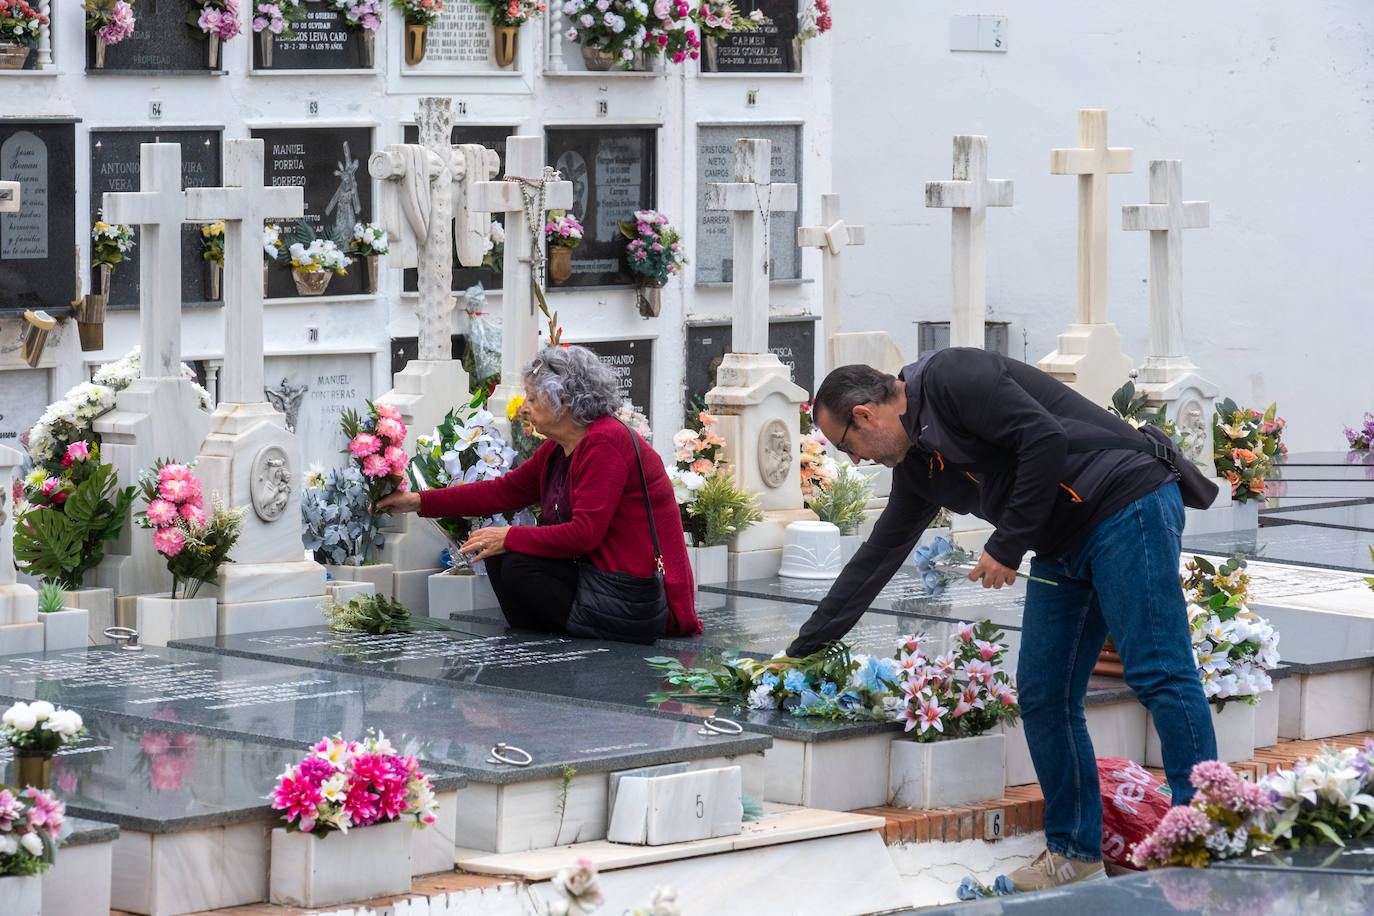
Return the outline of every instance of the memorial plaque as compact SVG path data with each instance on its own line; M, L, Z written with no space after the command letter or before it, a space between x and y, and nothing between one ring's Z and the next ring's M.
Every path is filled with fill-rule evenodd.
M798 40L798 0L739 0L737 6L744 17L756 10L762 11L768 20L761 28L751 31L737 31L720 40L705 39L700 60L702 72L733 73L775 73L800 72L802 68L801 48Z
M218 186L222 184L221 128L183 129L165 131L136 128L91 130L90 135L91 164L90 217L91 225L102 218L103 195L108 192L140 191L141 144L146 143L177 143L182 150L182 188ZM187 305L218 304L208 302L207 277L201 242L201 224L188 224L181 228L181 286L183 303ZM112 273L108 307L136 309L140 304L139 228L130 227L136 244L125 260ZM99 272L92 269L88 289L98 289Z
M561 287L633 285L636 281L623 262L626 240L620 232L618 222L633 220L633 212L656 207L656 128L600 127L596 128L547 128L547 159L573 187L574 202L569 212L584 225L584 239L572 253L572 276Z
M63 312L76 296L75 173L74 158L75 121L70 119L44 120L0 120L0 180L20 182L20 211L0 214L0 315L19 313L27 309L57 309Z
M688 325L686 339L686 379L688 399L701 398L716 384L716 371L732 343L732 328L729 324ZM815 318L771 319L769 326L769 349L789 368L793 382L812 393L815 386L814 372Z
M695 254L695 282L699 285L731 282L733 278L733 215L729 212L706 209L707 185L733 181L735 141L739 139L766 139L771 141L771 178L773 182L798 184L798 200L804 200L806 191L801 174L802 125L754 124L702 125L697 129L697 236ZM769 225L769 277L775 281L800 279L801 257L796 242L798 212L773 212L767 209L768 200L760 200L760 210Z
M186 21L189 4L180 0L167 0L163 2L144 2L134 2L135 25L133 34L116 44L105 47L103 68L95 67L95 38L90 32L86 33L86 71L88 76L107 73L151 71L168 72L198 71L210 72L208 38L199 28L189 26ZM226 44L221 43L219 69L223 68L228 56L233 54L238 42L251 39L250 31ZM246 28L247 20L240 20Z
M309 223L318 236L332 238L345 252L351 242L354 224L373 220L372 184L367 171L367 162L372 150L372 128L334 126L252 130L252 137L265 141L264 182L269 186L299 186L304 189L305 213L303 221ZM267 298L297 297L287 253L298 219L277 217L271 221L282 227L282 259L269 268ZM355 261L344 276L332 277L325 295L333 296L363 293L366 269Z
M253 50L253 65L255 69L283 70L330 70L363 68L363 30L350 28L346 23L344 11L333 9L322 3L306 0L306 18L293 26L296 38L273 37L272 62L270 67L264 67L261 37L247 30L241 38L251 42ZM384 46L374 33L374 53L382 53Z
M477 7L469 0L446 0L443 11L428 31L425 58L416 65L403 65L402 72L407 75L483 73L516 73L516 71L496 66L493 52L493 32L490 15ZM524 41L534 40L533 32L547 27L542 19L536 19L520 31Z
M451 144L477 143L495 151L499 159L499 169L494 177L497 181L504 174L506 145L507 138L516 132L516 127L486 126L475 126L460 124L452 127ZM457 261L456 250L453 260L453 291L461 292L474 285L481 284L485 290L498 290L502 288L503 273L494 267L479 266L474 268L464 267ZM403 289L407 292L415 292L419 289L417 269L408 268L403 271ZM414 124L407 124L403 130L403 142L407 144L418 143L418 129ZM496 214L497 222L503 222L504 214Z
M0 400L0 445L23 450L18 439L30 430L47 407L54 400L50 389L51 369L0 369L0 390L4 393Z
M409 361L418 357L418 337L391 338L390 355L390 371L393 376L403 370ZM464 335L454 334L451 338L451 359L461 359L466 347L466 339Z
M372 398L372 356L368 354L311 354L313 355L266 356L264 367L267 400L286 415L288 428L294 431L302 446L302 460L306 465L317 462L329 467L340 464L348 441L340 429L340 417L344 410L357 408L364 400Z
M653 339L633 339L635 340L589 341L580 344L596 353L598 357L616 376L622 399L630 401L636 410L644 414L646 418L652 420L651 411L653 384L652 362L653 352Z

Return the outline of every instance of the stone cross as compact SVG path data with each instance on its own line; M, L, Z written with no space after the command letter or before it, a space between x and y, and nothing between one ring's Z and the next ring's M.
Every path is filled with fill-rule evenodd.
M177 143L144 143L140 149L140 192L107 192L103 198L103 219L109 223L137 225L141 231L139 259L141 296L140 311L142 376L146 378L180 377L181 349L181 226L186 220L186 197L182 189L181 148Z
M194 188L186 191L186 215L189 220L225 220L225 268L224 273L225 357L218 399L219 403L246 404L265 401L262 261L260 239L263 225L269 218L300 217L305 213L302 187L267 187L264 183L264 142L260 139L230 139L225 142L224 188Z
M502 407L511 392L519 390L521 367L537 352L540 329L535 310L532 280L535 256L542 262L544 211L569 208L573 201L572 183L559 178L558 173L546 170L544 164L543 139L537 136L512 136L507 139L504 181L477 181L472 186L473 208L481 213L504 213L505 239L502 302L503 327L501 388L507 390L497 399Z
M1124 206L1122 210L1123 230L1148 230L1150 234L1150 358L1174 359L1184 357L1182 326L1182 229L1206 228L1209 223L1209 204L1203 201L1183 201L1182 196L1182 165L1180 160L1152 160L1149 165L1151 204Z
M771 141L763 139L738 139L734 147L734 182L707 184L706 204L707 210L727 210L733 212L732 353L768 353L768 318L770 259L769 232L772 212L794 212L798 207L797 184L771 182Z
M821 225L797 228L797 244L802 247L815 247L821 249L822 259L823 312L823 333L828 337L842 332L843 291L841 253L850 245L861 246L865 243L864 226L849 226L840 216L840 200L838 194L822 194Z
M0 213L12 213L19 212L20 207L21 187L20 182L8 181L0 181Z
M1106 322L1107 262L1107 175L1131 173L1133 149L1129 148L1108 148L1107 143L1107 111L1100 109L1081 109L1078 120L1078 148L1051 150L1051 173L1078 175L1078 242L1077 246L1078 302L1078 324L1101 324Z
M985 221L987 207L1008 207L1012 205L1013 183L1009 180L988 180L987 175L987 139L983 136L957 134L954 138L953 181L927 181L925 188L927 208L952 208L952 305L949 346L983 348L985 344L986 288L986 254Z

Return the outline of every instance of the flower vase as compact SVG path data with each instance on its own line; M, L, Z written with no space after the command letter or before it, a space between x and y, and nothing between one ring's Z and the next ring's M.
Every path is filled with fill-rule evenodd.
M889 771L889 804L902 807L919 808L942 808L965 805L1003 797L1005 790L1005 734L988 733L977 736L920 743L902 738L893 739L890 750Z
M376 255L365 256L364 260L366 275L366 287L368 292L374 294L378 291L380 275L379 270L379 264L380 256Z
M424 60L427 47L427 35L428 27L424 25L416 25L406 24L405 31L404 58L407 65L416 66Z
M494 58L497 65L501 67L508 67L515 61L518 55L518 46L519 26L494 26L493 44Z
M134 628L138 630L141 645L164 646L171 640L199 638L218 635L218 600L213 597L173 597L164 594L136 596Z
M657 317L661 314L661 287L646 282L638 286L636 292L636 305L640 315L645 319Z
M272 829L269 876L269 901L278 905L313 907L335 906L360 900L405 894L411 888L411 849L415 827L404 819L351 829L347 834L334 833L324 838L280 828Z
M373 69L375 65L375 32L364 27L359 36L360 40L358 44L360 69Z
M212 34L207 36L207 64L209 70L219 70L221 49L221 38L217 35Z
M706 35L702 40L702 70L705 72L718 72L717 54L718 44L718 39Z
M218 301L221 297L221 286L222 266L216 262L211 260L204 262L205 268L205 285L207 301Z
M341 565L327 564L325 568L330 578L336 581L349 581L366 582L372 585L375 593L387 597L393 597L395 566L389 563L376 563L367 565Z
M31 368L38 368L46 343L47 337L57 322L45 312L25 311L24 316L25 322L22 326L21 340L20 344L21 356Z
M274 35L270 31L264 30L259 32L260 46L260 66L263 68L272 68L273 54Z
M106 40L96 35L95 41L94 64L94 68L103 70L105 63Z
M8 916L41 916L43 876L36 874L27 876L10 875L0 876L0 901L4 902L4 913Z
M26 753L16 747L14 759L14 784L19 787L32 786L39 789L46 790L50 788L51 780L51 756L46 754Z
M552 246L549 250L549 276L552 282L560 285L570 279L572 272L571 255L572 249L566 246Z
M99 292L88 293L84 298L76 316L81 350L85 352L100 351L103 347L103 325L108 301L113 268L110 264L100 264L99 269Z
M19 70L23 68L30 54L30 49L27 45L5 42L0 44L0 70Z
M298 268L293 268L293 275L298 293L303 296L315 296L324 294L333 273L327 270L309 270Z
M620 59L604 48L597 48L581 45L580 47L585 69L589 71L608 71L614 68L620 63ZM635 51L632 59L630 70L639 71L647 69L646 62L643 51Z
M728 545L707 546L687 546L688 557L696 586L726 583L729 579L728 568Z

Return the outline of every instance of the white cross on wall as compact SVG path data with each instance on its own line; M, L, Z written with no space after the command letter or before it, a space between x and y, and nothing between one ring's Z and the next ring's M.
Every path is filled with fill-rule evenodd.
M823 333L828 338L843 331L843 280L840 254L848 245L861 246L865 243L864 227L847 225L840 216L840 200L838 194L822 194L821 225L797 228L797 244L802 247L815 247L821 249L822 261L823 310Z

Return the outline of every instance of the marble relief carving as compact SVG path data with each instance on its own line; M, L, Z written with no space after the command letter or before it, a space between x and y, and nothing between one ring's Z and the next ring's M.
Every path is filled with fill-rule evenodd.
M771 488L777 488L785 483L794 460L794 448L789 430L785 422L777 417L762 425L758 441L759 467L760 474L765 484Z
M254 511L264 522L272 522L280 517L288 504L292 490L291 470L286 452L282 447L273 445L262 449L254 459L251 472L251 494Z

